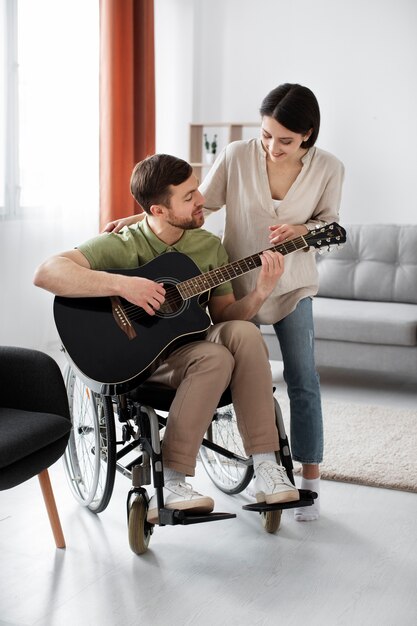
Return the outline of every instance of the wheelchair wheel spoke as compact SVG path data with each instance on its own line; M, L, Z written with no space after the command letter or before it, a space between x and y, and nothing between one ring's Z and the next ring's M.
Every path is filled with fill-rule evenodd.
M203 445L200 449L200 458L205 469L211 479L217 487L226 493L232 494L241 492L249 483L253 474L253 467L249 464L245 464L236 458L229 458L216 451L211 450ZM241 457L246 458L239 432L238 431L235 413L232 405L224 409L218 410L214 418L206 435L206 439L232 453Z
M114 482L115 464L115 445L114 422L111 399L93 393L76 375L70 367L66 375L66 384L73 428L64 458L66 472L72 492L79 502L93 511L98 512L104 509L110 497Z

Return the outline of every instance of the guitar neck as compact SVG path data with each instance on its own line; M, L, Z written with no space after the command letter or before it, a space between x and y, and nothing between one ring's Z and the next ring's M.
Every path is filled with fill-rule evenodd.
M261 257L263 250L245 258L214 269L182 282L176 286L182 297L185 300L201 294L226 282L232 280L261 266ZM283 255L302 249L310 247L307 241L309 235L298 237L284 243L269 248L270 250L279 252Z

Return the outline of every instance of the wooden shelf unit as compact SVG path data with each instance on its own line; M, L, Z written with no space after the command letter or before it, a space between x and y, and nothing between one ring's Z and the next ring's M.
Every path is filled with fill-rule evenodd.
M201 180L212 164L204 162L205 151L203 138L208 129L217 134L222 133L222 140L218 141L217 155L224 146L234 141L242 139L244 130L248 128L259 128L260 124L255 122L239 123L212 122L208 123L191 123L189 136L190 142L189 147L190 163L194 170L197 177Z

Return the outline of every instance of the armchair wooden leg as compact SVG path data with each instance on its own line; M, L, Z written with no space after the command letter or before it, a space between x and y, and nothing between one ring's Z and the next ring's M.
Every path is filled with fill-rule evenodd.
M52 488L48 471L46 468L38 476L51 526L57 548L65 548L66 546L64 537L58 513Z

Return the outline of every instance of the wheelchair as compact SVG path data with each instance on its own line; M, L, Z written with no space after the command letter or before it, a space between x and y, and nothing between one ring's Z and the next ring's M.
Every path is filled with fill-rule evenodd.
M132 485L128 493L126 507L129 544L132 551L139 555L147 551L154 526L147 521L149 498L145 486L153 483L159 510L159 526L197 523L235 518L235 514L218 512L202 515L191 514L186 511L164 508L163 491L163 468L161 445L170 405L175 395L175 390L146 382L124 395L106 395L92 391L90 386L79 377L75 369L68 364L65 375L65 380L71 415L72 429L64 457L65 472L72 492L79 503L95 513L103 512L110 501L117 471L128 478ZM199 451L199 457L206 472L217 488L228 494L238 494L246 488L254 475L252 459L245 454L239 433L230 393L228 388L222 396ZM276 504L256 503L244 505L243 509L260 513L264 529L271 534L278 530L283 509L311 505L318 494L300 489L300 501ZM293 468L289 445L279 404L275 399L275 411L280 443L279 457L294 485Z

